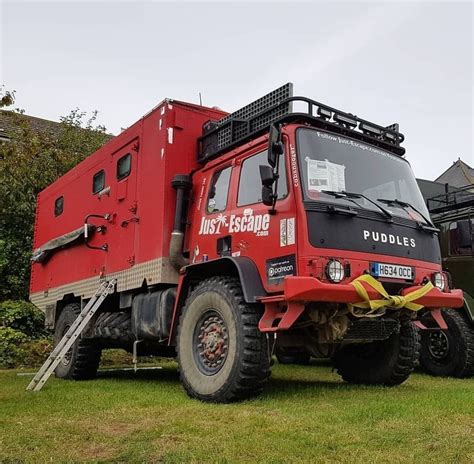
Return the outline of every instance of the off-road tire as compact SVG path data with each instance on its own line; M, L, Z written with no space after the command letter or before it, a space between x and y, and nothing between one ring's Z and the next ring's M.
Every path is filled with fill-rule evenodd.
M109 339L119 341L131 341L135 338L132 331L131 316L131 311L126 311L124 312L102 312L97 318L94 325L94 337L101 339Z
M303 350L298 350L284 349L276 347L275 354L277 359L280 364L288 365L292 364L299 365L309 365L311 358L310 354Z
M418 331L412 322L404 319L401 323L399 333L394 333L386 340L369 343L345 345L335 353L334 360L335 366L338 372L344 380L351 383L392 386L401 384L408 378L418 362L420 345Z
M258 395L262 390L270 375L270 365L271 353L267 337L258 330L258 323L262 312L259 305L248 304L244 301L239 280L231 277L214 277L203 281L193 289L187 300L179 321L177 340L177 350L180 378L185 389L190 397L209 402L226 403L241 400ZM205 363L212 363L203 354L205 349L199 346L199 340L204 340L201 336L214 326L218 327L221 332L216 329L216 333L227 334L227 339L223 337L217 339L221 345L227 343L227 349L223 348L220 367L208 367ZM208 321L213 319L218 321L213 325ZM204 370L209 368L210 372Z
M63 360L59 363L55 371L56 377L61 378L77 380L86 380L94 378L96 376L101 356L101 349L93 339L83 339L79 337ZM65 306L60 315L56 324L54 340L55 345L58 343L80 313L80 305L77 303L72 303Z
M440 334L435 332L427 331L421 331L420 367L425 372L431 375L438 376L450 376L460 378L470 377L474 375L474 325L467 318L462 309L458 310L447 309L442 311L443 317L449 329L444 332L445 342L445 353L438 353L434 351L429 338Z

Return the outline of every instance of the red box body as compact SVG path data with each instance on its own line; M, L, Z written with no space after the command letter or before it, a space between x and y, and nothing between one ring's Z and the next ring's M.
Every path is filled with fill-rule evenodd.
M92 235L87 244L93 246L107 246L107 251L88 248L84 244L68 246L52 254L46 262L32 264L30 292L32 302L44 310L69 294L86 298L94 294L101 276L118 277L118 292L141 287L144 281L149 285L161 283L177 283L178 274L168 261L168 247L174 219L175 191L170 187L173 176L182 173L187 174L198 167L196 160L197 139L202 133L202 125L209 120L222 118L227 114L218 110L171 100L165 100L137 122L105 145L40 193L38 197L34 241L34 249L83 226L87 215L109 215L110 219L91 217L87 222L103 229ZM117 161L129 154L131 155L130 174L122 179L117 179ZM93 178L102 171L106 174L104 189L99 193L93 194ZM63 196L63 212L55 215L55 202ZM47 321L48 326L55 321Z

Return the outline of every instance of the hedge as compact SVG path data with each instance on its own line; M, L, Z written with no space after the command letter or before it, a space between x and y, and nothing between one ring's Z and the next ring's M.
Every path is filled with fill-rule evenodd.
M44 328L44 316L42 312L32 304L28 302L19 300L8 300L0 303L0 368L8 368L24 366L35 366L41 364L52 349L52 343L48 333Z

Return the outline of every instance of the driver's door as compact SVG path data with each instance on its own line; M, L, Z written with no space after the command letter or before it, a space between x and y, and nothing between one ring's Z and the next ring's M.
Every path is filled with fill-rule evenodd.
M233 192L235 196L231 202L232 208L229 220L229 230L232 240L232 256L249 256L257 266L267 291L275 291L281 289L284 277L290 275L296 275L296 222L294 202L294 198L289 188L285 155L281 155L279 164L278 197L275 215L269 212L270 207L262 204L262 183L260 177L259 165L268 165L267 156L267 150L261 150L249 155L245 155L237 160L238 169L236 173L237 178Z

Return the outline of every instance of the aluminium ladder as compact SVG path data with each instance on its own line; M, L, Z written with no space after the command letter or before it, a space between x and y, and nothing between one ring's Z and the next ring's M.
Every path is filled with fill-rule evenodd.
M74 343L83 331L104 300L113 290L116 283L116 278L109 281L103 281L96 292L82 310L76 319L53 350L48 358L31 381L26 390L39 391L44 385L63 358L71 348Z

